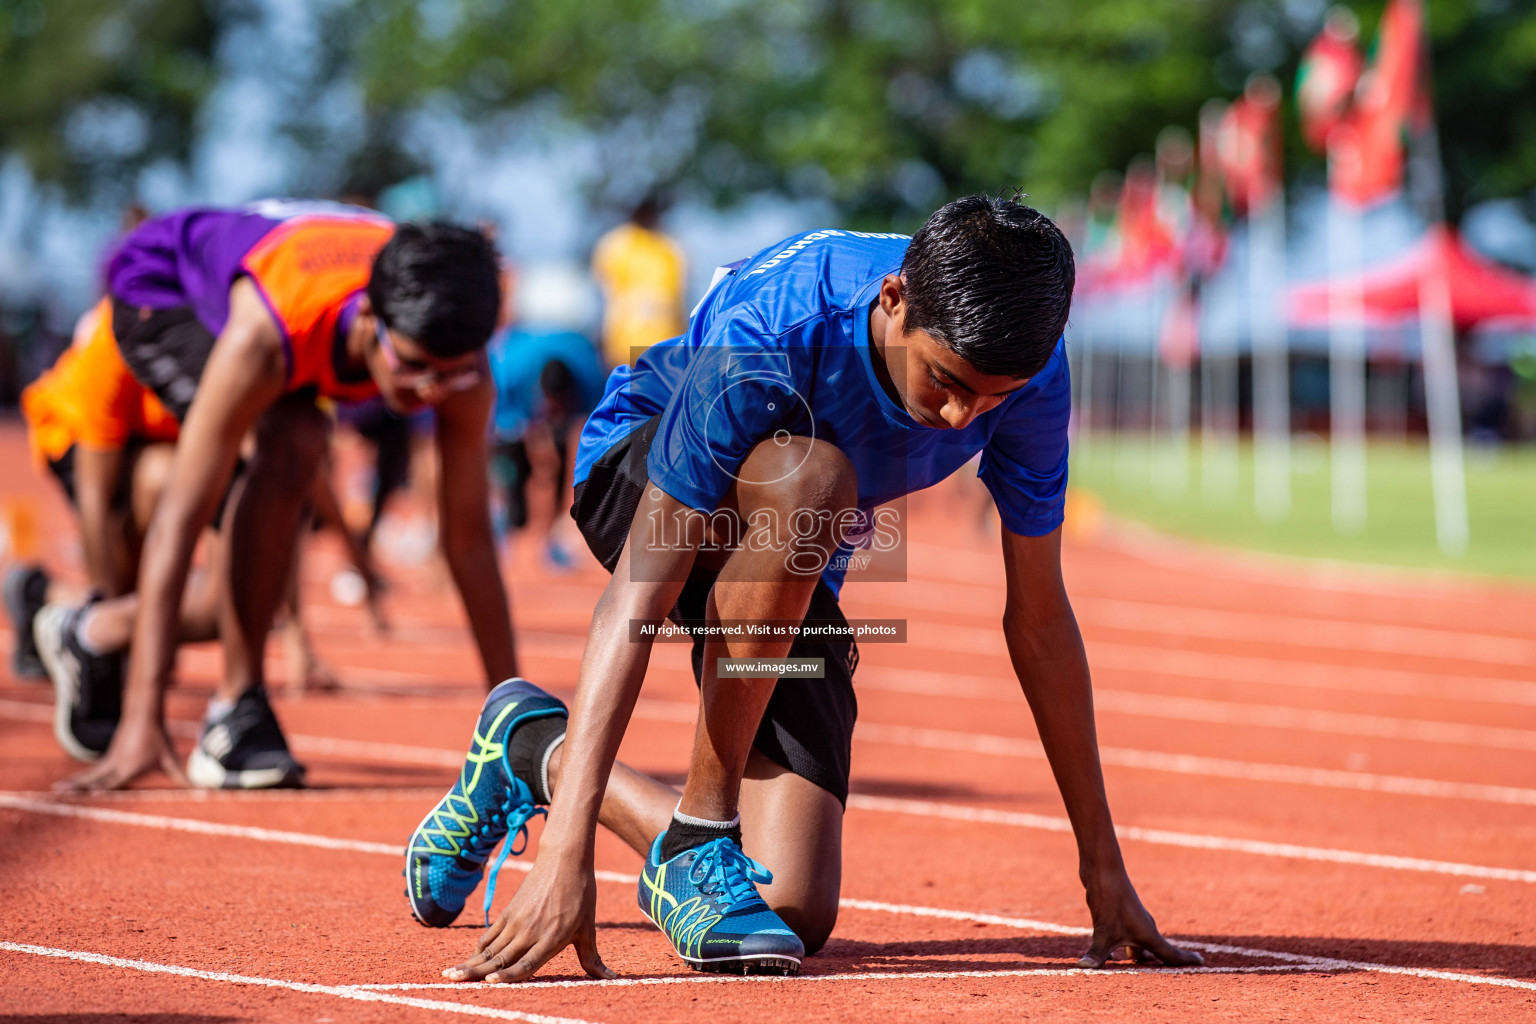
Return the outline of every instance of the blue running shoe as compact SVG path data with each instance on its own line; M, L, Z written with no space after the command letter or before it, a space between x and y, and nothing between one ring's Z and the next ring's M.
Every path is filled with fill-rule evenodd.
M499 842L510 835L493 867L484 902L487 924L498 871L508 854L519 855L526 849L528 820L547 811L537 805L532 786L540 781L519 777L509 756L512 734L522 725L536 719L568 715L564 703L525 680L516 677L495 686L483 704L459 780L425 818L410 838L406 856L407 895L413 916L423 925L444 928L455 920L485 874L486 861Z
M718 973L797 975L805 951L802 942L758 894L754 883L771 884L771 872L746 856L732 838L721 838L682 852L665 862L660 860L664 832L656 837L639 879L638 900L641 911L668 936L679 956L695 970Z

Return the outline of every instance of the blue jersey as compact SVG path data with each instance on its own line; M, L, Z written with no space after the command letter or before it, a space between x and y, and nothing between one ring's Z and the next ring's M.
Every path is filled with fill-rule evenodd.
M869 330L870 309L885 276L899 271L909 236L826 230L791 238L733 266L697 306L685 335L650 348L632 369L621 365L609 376L604 396L582 432L574 479L581 483L604 452L654 415L661 418L646 462L649 481L685 505L707 512L715 509L751 448L781 431L826 440L846 454L857 472L859 506L866 511L941 481L980 453L980 473L1008 530L1027 536L1046 535L1062 523L1066 482L1070 388L1063 342L1059 342L1046 367L1025 386L961 430L930 427L916 421L884 390L875 373ZM892 376L901 378L905 369L891 365ZM887 351L893 365L904 353Z

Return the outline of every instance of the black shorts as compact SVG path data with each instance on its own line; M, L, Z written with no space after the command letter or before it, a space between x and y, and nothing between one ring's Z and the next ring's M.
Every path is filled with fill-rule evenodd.
M853 639L801 638L792 645L788 657L824 659L825 679L779 679L755 737L754 747L773 762L825 789L846 805L851 761L851 742L857 711L852 679L859 653ZM646 457L659 420L652 418L604 454L593 466L586 480L576 485L571 513L594 555L612 573L620 557L647 478ZM704 621L707 598L716 574L695 568L668 617L683 627ZM835 593L823 582L818 582L811 599L805 622L847 627ZM692 664L696 682L702 679L704 640L695 636L692 649Z
M196 317L189 306L157 310L133 306L113 298L113 332L123 359L136 380L155 394L177 420L184 420L196 391L216 338Z
M48 462L48 468L60 484L71 506L78 509L77 487L75 461L76 445L71 445L59 458ZM134 471L133 462L134 456L145 447L145 442L137 439L130 439L127 444L125 466L116 485L111 501L111 507L115 509L126 509L130 505ZM229 484L209 525L215 532L219 529L235 485L245 470L247 461L242 456L237 462Z

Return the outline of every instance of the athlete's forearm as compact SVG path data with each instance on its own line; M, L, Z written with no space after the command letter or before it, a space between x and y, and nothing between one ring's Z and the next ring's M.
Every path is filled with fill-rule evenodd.
M556 849L559 855L589 857L606 785L641 688L650 657L652 641L646 636L631 636L631 622L660 622L675 601L680 585L630 582L623 560L595 608L570 714L559 782L540 849Z
M1010 608L1003 621L1010 656L1028 702L1077 839L1082 877L1124 871L1106 796L1098 752L1089 670L1081 636L1070 609L1063 599L1059 606L1027 615Z
M159 722L163 719L163 695L174 664L181 600L189 573L196 539L201 528L194 511L167 504L153 518L143 546L138 590L139 608L135 622L124 694L123 719Z

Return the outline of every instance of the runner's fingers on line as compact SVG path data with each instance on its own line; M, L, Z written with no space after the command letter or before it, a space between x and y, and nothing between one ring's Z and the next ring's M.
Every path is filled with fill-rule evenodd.
M478 952L468 960L457 966L444 970L443 975L452 981L479 981L517 962L527 950L529 946L513 944L510 936L505 944L494 944Z
M592 978L609 979L617 977L617 973L606 966L601 957L597 947L595 919L589 918L579 930L575 938L574 947L579 961L584 971Z
M1116 936L1113 940L1101 939L1097 936L1089 951L1078 961L1078 967L1099 968L1112 960L1123 959L1136 963L1150 963L1159 962L1168 966L1201 966L1205 963L1200 953L1175 946L1154 931L1151 938L1139 941L1132 941L1123 933Z
M54 784L54 792L69 793L82 793L112 791L124 788L137 778L157 768L168 776L179 787L190 788L191 784L168 741L153 764L134 769L122 769L110 752L94 765Z
M1145 944L1145 951L1153 955L1164 964L1170 966L1204 966L1204 957L1198 952L1176 946L1158 934L1153 939Z
M54 791L60 793L72 793L89 792L95 784L95 780L101 773L101 767L94 766L89 769L75 774L57 782L53 786Z
M528 979L565 947L569 943L545 940L536 945L519 958L514 959L508 955L498 958L508 966L499 968L486 975L485 980L489 983L498 984L519 982Z
M1078 967L1094 969L1101 967L1112 958L1116 948L1109 945L1107 941L1101 940L1096 936L1094 941L1090 948L1077 962Z

